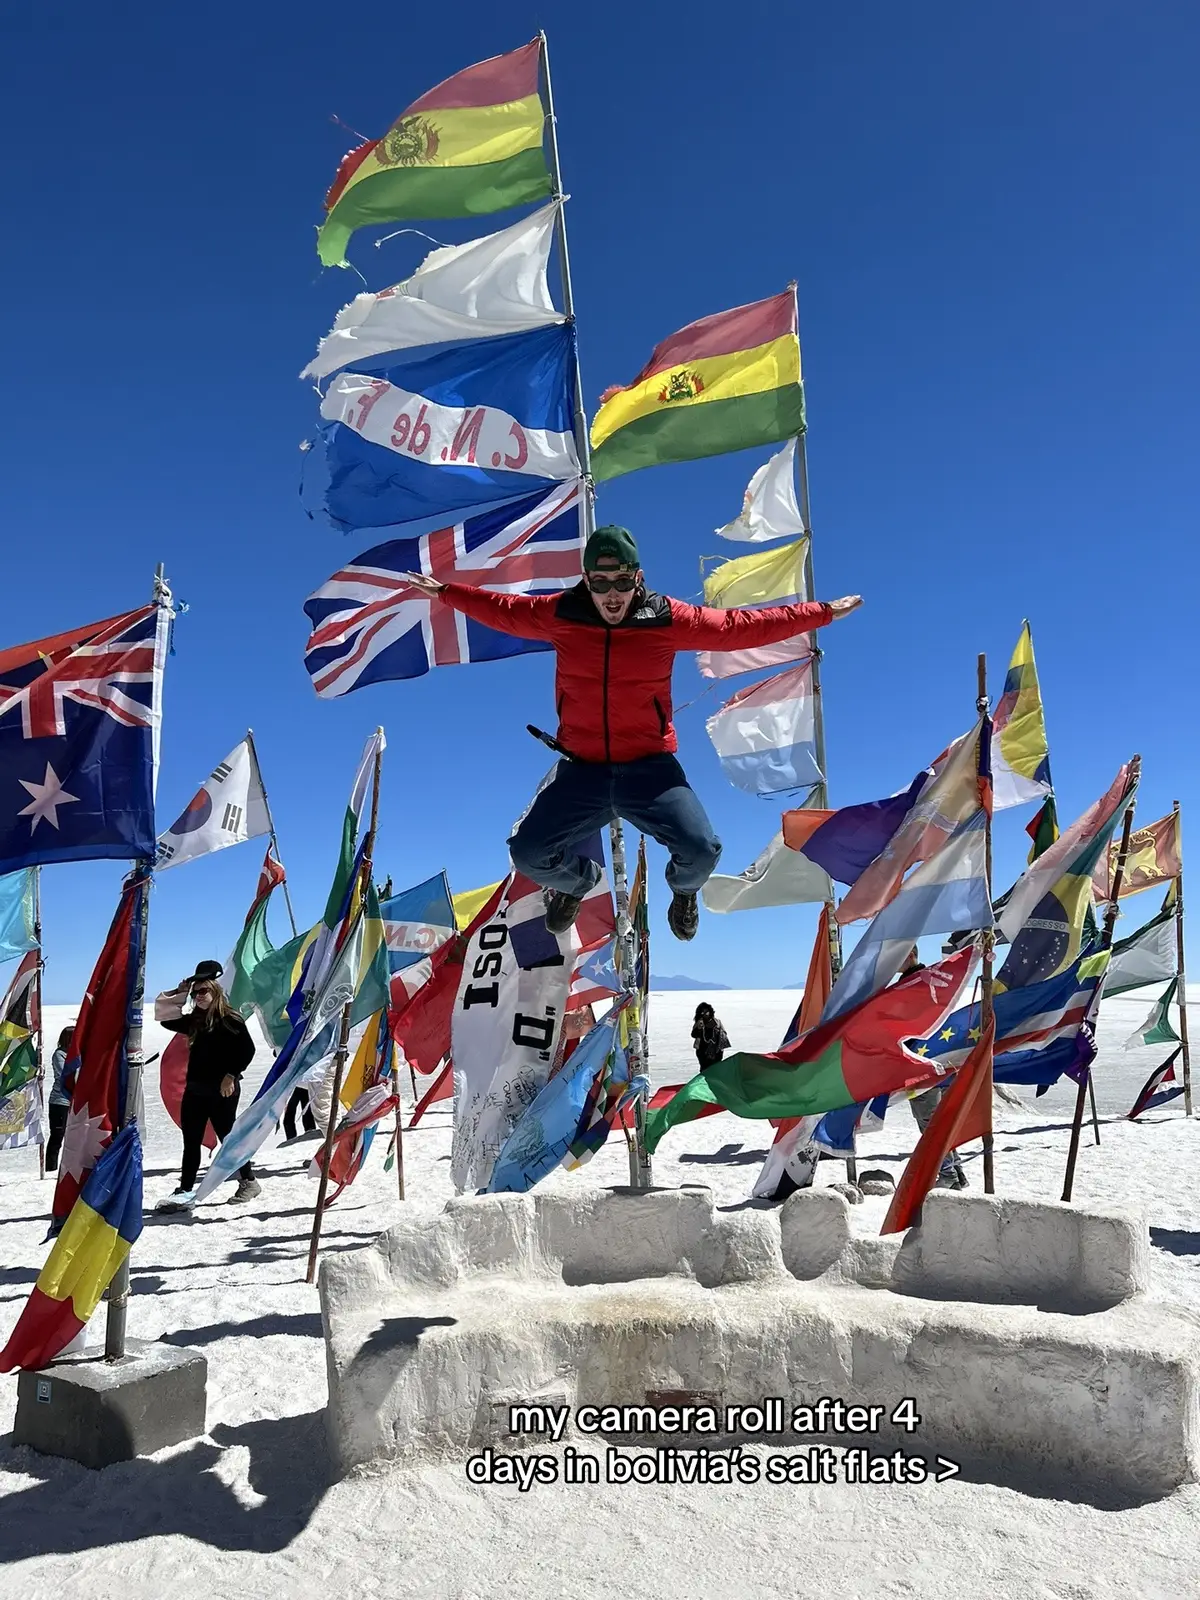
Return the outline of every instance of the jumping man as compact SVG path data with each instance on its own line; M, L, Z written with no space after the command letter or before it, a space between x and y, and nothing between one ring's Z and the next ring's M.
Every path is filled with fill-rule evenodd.
M678 740L672 723L671 678L675 654L682 651L747 649L776 643L825 625L859 607L862 597L752 609L697 607L646 589L635 540L626 529L610 524L594 531L583 552L584 580L562 595L533 598L492 592L412 574L414 587L487 626L517 637L549 641L556 649L557 744L567 753L507 842L515 868L547 889L547 928L557 935L573 925L582 900L598 882L600 866L579 854L579 845L619 815L671 852L665 878L673 894L667 922L677 938L690 941L698 926L697 894L718 863L721 846L675 755Z

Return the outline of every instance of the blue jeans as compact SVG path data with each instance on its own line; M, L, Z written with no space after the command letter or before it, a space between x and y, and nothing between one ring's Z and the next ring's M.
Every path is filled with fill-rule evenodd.
M619 816L669 850L671 858L666 871L667 885L677 893L698 892L715 868L722 849L705 812L674 755L659 754L621 765L560 760L551 781L541 790L507 842L515 868L544 887L582 898L597 884L601 867L578 852L578 846Z

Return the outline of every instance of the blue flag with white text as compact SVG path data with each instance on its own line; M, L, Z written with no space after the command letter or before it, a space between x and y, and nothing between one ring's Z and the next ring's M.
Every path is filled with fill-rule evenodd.
M578 476L580 470L573 428L574 332L568 323L495 338L428 348L397 362L395 351L334 376L323 396L321 412L328 480L324 505L332 521L344 530L402 524L505 499Z

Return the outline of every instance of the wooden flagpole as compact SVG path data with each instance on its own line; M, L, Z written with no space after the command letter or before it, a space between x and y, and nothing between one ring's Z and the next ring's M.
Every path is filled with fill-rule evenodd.
M1100 949L1107 950L1111 947L1118 913L1118 902L1128 850L1136 802L1130 801L1125 813L1119 850L1112 882L1111 900L1107 908ZM1071 1199L1086 1097L1091 1074L1090 1064L1085 1070L1085 1076L1078 1088L1061 1200L1068 1203ZM1140 756L1135 755L1131 763L1131 779L1135 784L1140 772Z
M277 861L282 867L282 859L278 844L273 816L258 757L252 729L248 729L246 735L263 799L269 825L269 837ZM281 882L293 937L297 936L298 930L291 901L286 874Z
M994 1001L993 991L994 983L993 973L995 936L993 925L984 930L982 943L981 994L980 1024L982 1033L987 1036L992 1026ZM977 711L986 726L986 736L990 741L991 725L987 687L986 654L980 653L977 659ZM994 1193L994 1135L990 1132L983 1137L984 1192L990 1195ZM985 813L985 869L988 900L990 906L992 894L992 819L990 803ZM991 1078L994 1059L994 1042L988 1070ZM989 1089L989 1098L994 1102L994 1093ZM981 727L981 738L985 737L985 730Z
M1185 964L1184 931L1184 893L1180 802L1177 798L1173 803L1176 837L1180 868L1175 887L1175 904L1178 986L1176 991L1179 1010L1181 1050L1182 1054L1185 1116L1192 1117L1192 1100Z
M821 776L812 793L816 808L824 809L829 807L826 740L821 673L823 651L814 640L811 662L811 677L814 717L814 741L817 764ZM815 581L809 481L806 447L806 433L803 429L796 437L796 457L799 507L806 542L804 564L805 598L810 601L815 598ZM832 980L836 982L842 966L840 927L836 920L836 905L832 896L826 903L830 947ZM848 1182L857 1182L857 1162L855 1156L846 1159ZM799 345L798 283L793 279L788 286L792 291L796 307L797 340Z
M555 223L555 235L559 253L564 315L576 334L574 404L575 435L583 489L583 533L585 541L595 528L594 485L591 475L590 445L577 344L577 338L552 81L546 32L539 32L541 66L545 87L553 197L558 202ZM622 819L616 817L610 825L610 848L618 940L622 953L620 967L626 989L633 980L636 968L636 943L629 914L629 889ZM645 1144L646 1093L641 1094L634 1105L635 1137L630 1149L630 1186L638 1190L652 1187L651 1159ZM630 1028L630 1068L633 1075L644 1072L648 1076L648 1063L640 1025Z
M307 1264L306 1281L310 1284L314 1282L329 1176L332 1148L339 1115L339 1097L347 1058L354 995L343 1006L333 1068L334 1074L331 1097L329 1120L327 1125ZM377 748L375 753L370 820L359 878L351 902L352 909L357 904L357 910L351 910L349 919L362 914L371 880L377 826L382 756L382 750Z
M44 1036L42 1018L44 953L42 947L41 900L40 877L42 868L39 864L33 869L34 935L38 952L38 960L35 979L35 1064L41 1138L39 1145L39 1180L46 1177L46 1163L45 1148L46 1126L43 1114L46 1104L44 1085Z

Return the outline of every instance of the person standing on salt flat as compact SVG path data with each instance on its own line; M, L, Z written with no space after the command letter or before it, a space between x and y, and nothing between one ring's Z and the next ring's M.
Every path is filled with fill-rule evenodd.
M180 1185L166 1205L187 1210L196 1182L206 1127L210 1125L218 1140L224 1141L236 1121L242 1074L253 1059L255 1048L243 1018L230 1007L218 980L223 969L217 961L201 961L193 974L171 991L160 994L155 1000L155 1019L169 1031L186 1035L189 1040L187 1076L180 1108L180 1125L184 1143ZM262 1192L249 1161L238 1170L238 1187L230 1203L244 1203ZM189 995L193 1009L184 1012Z
M692 1032L693 1048L701 1071L721 1060L725 1050L729 1048L729 1039L723 1026L710 1003L702 1002L696 1007Z
M540 597L500 594L415 574L408 575L415 588L431 599L436 597L473 620L512 636L549 641L556 650L557 746L564 756L507 841L514 867L547 890L546 928L557 935L573 925L582 901L599 880L600 866L579 853L580 844L619 816L670 851L666 879L673 896L667 921L676 938L690 941L698 927L697 894L717 864L722 848L675 755L678 745L672 721L671 679L675 654L689 650L736 650L776 643L826 625L858 608L862 597L757 608L716 609L691 605L647 589L633 535L620 526L597 528L584 547L582 581L564 594Z

